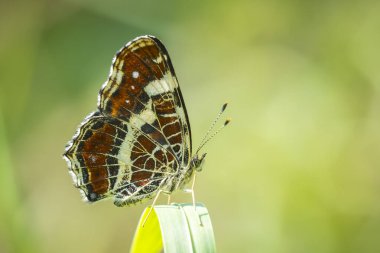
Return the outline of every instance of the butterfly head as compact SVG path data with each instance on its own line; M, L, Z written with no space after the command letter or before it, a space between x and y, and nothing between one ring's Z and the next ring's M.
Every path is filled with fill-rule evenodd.
M204 160L207 153L203 153L205 154L202 154L202 156L198 156L198 154L195 154L192 159L191 162L191 168L199 172L202 170L203 166L205 160Z

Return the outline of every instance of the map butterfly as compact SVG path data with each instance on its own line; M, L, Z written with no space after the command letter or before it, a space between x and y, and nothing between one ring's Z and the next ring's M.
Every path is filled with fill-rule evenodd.
M116 206L122 206L129 205L154 196L161 191L169 193L184 186L188 182L195 171L200 170L205 154L198 158L197 152L192 157L192 143L190 125L185 105L172 64L167 51L162 43L156 38L152 36L141 36L126 44L114 57L108 79L102 87L99 93L97 110L86 117L78 129L72 140L67 144L64 156L76 187L80 190L85 200L89 202L93 202L112 197Z

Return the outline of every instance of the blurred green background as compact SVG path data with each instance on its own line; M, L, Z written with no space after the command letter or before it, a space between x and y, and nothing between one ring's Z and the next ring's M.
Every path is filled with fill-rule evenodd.
M149 202L128 208L116 208L110 200L92 205L83 203L68 174L66 164L61 157L65 145L75 132L77 126L88 113L96 109L97 93L107 77L113 54L128 41L139 35L151 34L160 38L168 48L186 101L196 146L225 101L231 103L225 115L232 118L233 123L204 148L208 154L206 164L196 183L196 198L208 207L213 222L218 252L380 252L380 69L380 1L302 1L298 0L240 1L160 1L18 0L0 1L0 252L128 252L138 218ZM177 192L171 200L191 202L190 196Z

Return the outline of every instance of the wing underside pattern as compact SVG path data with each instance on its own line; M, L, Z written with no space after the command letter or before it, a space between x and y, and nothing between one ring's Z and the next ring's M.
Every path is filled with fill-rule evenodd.
M92 202L109 197L114 197L114 203L119 206L128 205L153 196L160 189L172 189L171 180L180 173L181 168L189 166L191 151L191 133L187 113L180 89L168 54L164 46L156 38L149 36L144 36L131 41L115 55L108 80L103 86L99 94L98 103L98 111L87 117L80 127L78 133L70 143L64 155L67 159L76 185L88 201Z

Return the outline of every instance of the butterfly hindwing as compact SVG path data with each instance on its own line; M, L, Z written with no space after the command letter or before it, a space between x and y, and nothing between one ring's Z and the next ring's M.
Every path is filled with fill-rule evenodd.
M99 112L89 115L82 124L72 142L70 142L64 155L68 159L71 173L73 177L75 185L80 189L87 200L91 202L105 198L110 190L116 185L117 176L125 165L120 163L118 156L121 144L129 130L127 125L115 118L110 118L102 116Z

